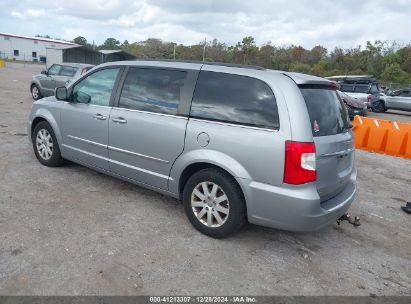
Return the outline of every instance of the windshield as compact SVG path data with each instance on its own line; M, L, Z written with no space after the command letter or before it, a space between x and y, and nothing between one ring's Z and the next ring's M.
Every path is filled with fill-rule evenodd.
M334 135L346 132L349 126L348 116L347 111L336 91L332 89L323 86L319 87L311 86L302 86L300 89L305 100L309 115L313 134L314 137Z

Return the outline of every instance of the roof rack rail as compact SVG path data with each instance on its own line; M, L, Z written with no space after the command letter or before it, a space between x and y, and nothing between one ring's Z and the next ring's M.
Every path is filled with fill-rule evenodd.
M338 76L333 76L327 77L325 78L333 81L351 83L359 83L367 84L377 82L377 78L375 76L371 75L342 75Z
M171 59L152 59L138 58L137 61L150 61L171 62L192 63L201 64L222 66L239 68L243 68L261 70L266 70L266 68L260 66L252 65L238 64L219 62L212 62L196 60L183 60L175 59L177 60Z

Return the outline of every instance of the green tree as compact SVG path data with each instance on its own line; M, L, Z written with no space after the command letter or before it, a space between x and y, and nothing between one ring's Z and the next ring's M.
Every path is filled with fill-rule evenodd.
M73 41L74 43L85 46L88 45L86 38L82 36L79 36L73 39Z
M120 41L114 38L107 38L103 44L98 47L98 49L107 50L115 50L120 49Z
M400 65L398 63L395 63L391 64L387 64L381 76L381 80L385 82L392 82L396 83L405 84L410 83L411 79L410 75L401 69Z

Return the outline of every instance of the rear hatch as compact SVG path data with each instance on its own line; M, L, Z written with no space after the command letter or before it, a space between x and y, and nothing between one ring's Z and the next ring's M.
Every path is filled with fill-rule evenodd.
M354 158L353 137L346 108L336 91L334 87L326 85L301 85L299 86L305 101L310 119L316 152L317 188L319 194L322 201L328 200L343 191L350 178L350 176L354 168Z

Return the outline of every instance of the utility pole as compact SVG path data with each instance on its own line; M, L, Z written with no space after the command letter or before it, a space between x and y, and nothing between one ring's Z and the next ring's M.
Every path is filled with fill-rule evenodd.
M173 55L174 61L176 58L176 44L174 44L174 48Z
M203 56L203 63L205 61L205 57L206 45L206 37L204 41Z

